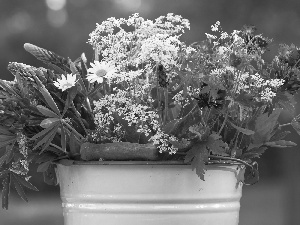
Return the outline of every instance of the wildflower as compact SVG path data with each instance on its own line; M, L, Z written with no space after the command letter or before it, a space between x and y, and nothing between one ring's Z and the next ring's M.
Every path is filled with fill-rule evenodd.
M55 86L63 91L64 91L74 86L75 86L76 82L76 75L74 74L75 75L69 74L65 75L67 76L62 75L61 78L62 79L56 79L58 80L53 82L53 83Z
M96 81L99 83L103 83L103 77L110 77L114 74L116 70L114 66L110 63L104 62L94 61L94 63L91 63L92 68L89 68L87 78L90 83L94 83Z

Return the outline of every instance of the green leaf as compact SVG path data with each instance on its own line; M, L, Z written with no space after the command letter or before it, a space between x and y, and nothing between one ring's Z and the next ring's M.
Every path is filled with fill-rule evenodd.
M255 132L251 130L244 128L239 127L235 125L229 121L230 125L240 132L246 135L253 135Z
M228 144L219 139L217 138L219 137L213 135L213 134L209 136L206 145L206 147L210 149L211 153L215 155L228 156L228 154L226 152L226 148L228 148Z
M287 136L287 135L291 133L290 131L284 131L279 133L278 133L272 136L270 140L271 141L277 141L281 140Z
M16 138L16 136L12 134L10 135L0 135L0 142L2 142L12 140Z
M267 147L263 146L257 146L259 147L254 147L250 149L252 150L247 150L247 152L243 154L242 153L241 159L246 159L257 158L255 157L259 158L261 154L263 154L267 149Z
M43 148L44 150L46 145L47 148L53 139L58 129L59 124L56 124L55 126L51 128L51 129L38 143L34 146L33 150L37 149L38 147L44 144L44 146ZM44 151L42 150L40 153L40 154ZM49 141L50 139L50 143Z
M51 136L49 138L45 143L42 149L39 154L41 154L48 148L55 136L57 132L58 128L58 125L56 129L54 130L56 131L53 131Z
M7 173L2 181L2 188L3 186L2 193L2 208L4 209L8 209L8 200L10 191L11 175L10 173Z
M21 97L10 85L6 84L6 81L0 79L0 87L1 87L10 94L19 98L21 98Z
M70 144L69 142L70 148L70 152L71 156L73 156L79 154L80 154L80 147L82 143L77 139L74 133L75 132L71 132L70 137Z
M13 134L8 130L10 128L6 127L0 125L0 134L9 135L15 135Z
M298 115L294 118L293 119L291 122L291 124L294 129L298 134L299 136L300 134L300 114Z
M279 148L286 147L290 147L297 146L297 144L291 141L279 140L280 141L267 142L263 145L265 145L269 147L281 147Z
M12 180L15 188L20 197L25 201L28 202L27 196L26 195L22 187L18 181L14 176L13 174L12 176Z
M65 165L66 166L70 166L74 164L74 160L62 159L63 160L59 160L59 164Z
M36 108L37 106L38 111L44 115L44 116L54 118L58 118L59 116L55 113L47 108L41 105L37 105Z
M4 155L0 158L0 169L6 160L7 164L8 163L10 156L12 152L13 147L15 143L11 144L13 145L7 145L6 147L6 151Z
M57 185L57 182L56 175L54 167L56 165L51 164L48 168L46 172L45 170L44 174L43 172L45 184L46 183L50 185Z
M201 180L204 180L205 167L205 163L208 162L208 151L205 144L201 143L197 143L188 151L186 156L185 157L184 162L186 163L191 162L192 168L192 170L196 170L196 174L200 177Z
M13 138L7 141L1 142L0 143L0 148L1 148L15 142L16 141L16 137Z
M258 182L259 178L258 164L255 162L252 163L252 168L250 167L246 167L246 169L244 175L244 181L243 183L247 185L252 185Z
M55 115L60 117L60 112L55 102L52 97L48 91L36 75L33 75L34 78L37 84L38 84L39 90L43 96L48 105L52 110L53 112L57 114L58 115Z
M63 118L64 115L67 111L70 106L73 102L73 101L77 94L77 87L76 85L74 86L69 89L65 105L62 115Z
M36 191L38 191L38 189L28 181L27 181L22 177L18 175L14 175L14 176L18 181L20 184L29 189Z
M40 164L47 161L52 161L56 159L57 157L57 155L51 152L46 152L42 154L36 161L36 163Z
M58 122L56 123L52 123L49 127L45 129L33 136L30 140L34 140L38 139L38 138L43 136L50 132L53 128L54 127L58 124Z
M295 101L295 97L287 92L278 92L273 100L278 106L276 107L280 108L279 107L284 109L289 113L292 115L294 115L295 111L295 106L297 102Z
M65 130L65 129L62 125L61 132L61 146L64 152L66 152L66 146L67 136Z
M70 71L69 69L68 60L62 57L51 51L39 47L29 43L25 43L24 45L24 49L28 52L32 54L34 56L39 60L48 65L53 67L58 73L63 74Z
M268 113L265 113L261 115L256 119L255 126L255 133L252 138L253 138L253 143L256 144L260 143L264 143L270 140L271 137L273 136L272 133L273 132L275 127L278 122L278 119L282 109L274 109L272 113L269 116Z
M58 118L47 118L43 120L40 124L40 125L42 128L46 128L50 127L54 122L54 124L60 121L60 119Z
M43 172L47 171L49 167L52 163L52 161L47 161L45 162L40 164L37 169L37 172Z

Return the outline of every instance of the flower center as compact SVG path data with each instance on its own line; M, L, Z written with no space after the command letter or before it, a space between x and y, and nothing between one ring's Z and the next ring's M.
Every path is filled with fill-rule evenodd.
M74 85L71 83L65 82L67 83L62 84L61 86L62 90L65 90L72 87Z
M106 75L107 71L103 69L98 69L100 70L97 70L95 74L99 77L102 77Z

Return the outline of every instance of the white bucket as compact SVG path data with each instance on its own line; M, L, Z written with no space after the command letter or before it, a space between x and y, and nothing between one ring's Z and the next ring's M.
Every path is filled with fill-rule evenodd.
M239 218L240 200L242 192L242 184L237 182L237 177L242 169L242 165L226 165L216 164L208 165L204 182L192 170L190 165L181 164L177 162L172 163L168 162L103 162L79 162L71 166L57 165L57 172L61 195L65 225L238 225Z

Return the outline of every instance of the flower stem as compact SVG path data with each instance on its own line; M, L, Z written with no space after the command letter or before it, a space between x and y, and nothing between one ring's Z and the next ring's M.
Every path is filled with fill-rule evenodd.
M291 123L287 123L285 124L279 125L279 130L282 126L283 127L291 125Z
M229 110L227 110L224 120L218 133L220 135L226 123L228 118Z
M72 131L73 131L75 135L81 139L83 139L85 138L72 127L67 123L63 120L62 119L62 123L68 128Z
M75 107L73 101L72 104L72 108L75 113L75 115L76 115L78 119L86 134L88 134L88 132L82 120L81 116Z

